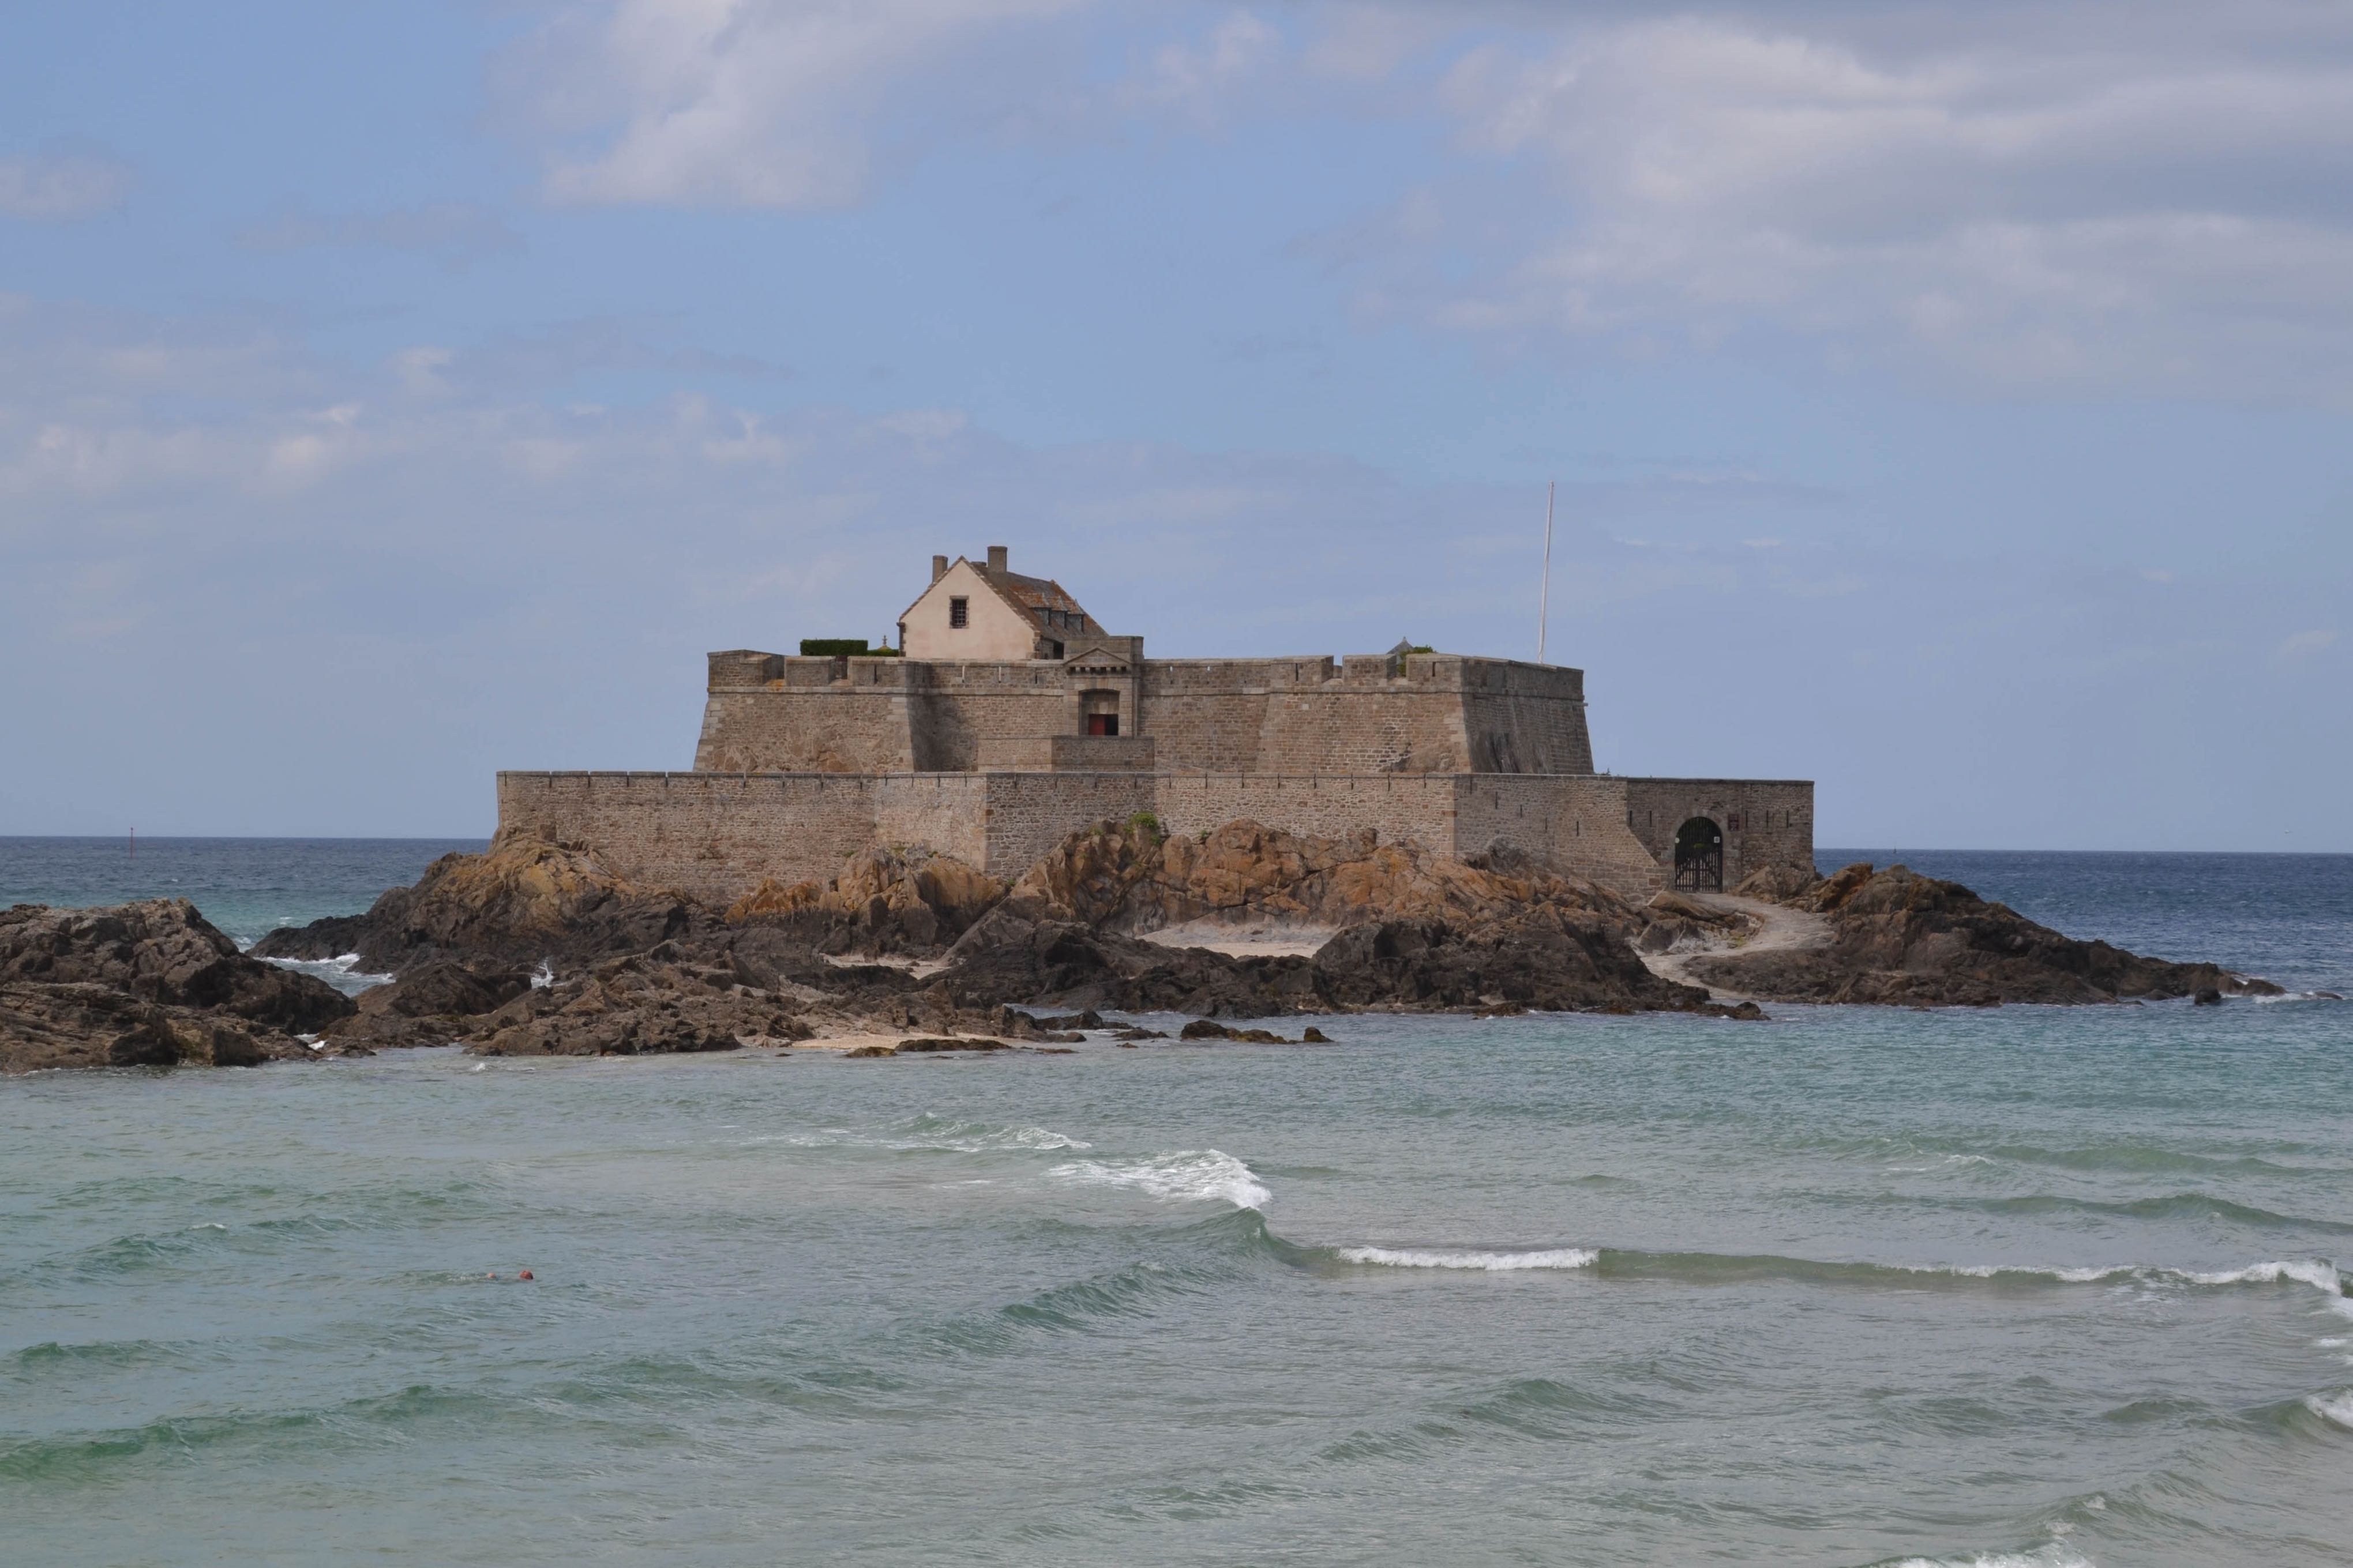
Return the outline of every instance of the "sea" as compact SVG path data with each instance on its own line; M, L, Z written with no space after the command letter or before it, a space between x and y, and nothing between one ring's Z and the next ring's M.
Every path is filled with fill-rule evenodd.
M1909 1564L2045 1568L2353 1562L2353 1006L2320 993L2353 994L2353 857L1935 853L1899 854L2073 934L2264 973L2291 990L2278 1001L1943 1011L1773 1006L1763 1024L1677 1016L1324 1017L1329 1048L1090 1040L1068 1054L859 1061L808 1050L645 1059L481 1060L442 1048L256 1069L43 1073L0 1080L0 1562L33 1564ZM460 843L184 841L0 840L0 903L185 896L241 941L282 922L356 910ZM1891 852L1825 850L1825 868Z

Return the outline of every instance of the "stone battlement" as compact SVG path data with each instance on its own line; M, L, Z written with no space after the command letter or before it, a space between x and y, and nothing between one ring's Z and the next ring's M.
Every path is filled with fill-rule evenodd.
M939 661L897 658L807 658L735 649L711 655L705 720L695 762L699 771L917 772L1025 771L1051 768L1055 736L1149 737L1161 771L1580 773L1593 771L1581 670L1493 658L1425 654L1203 660L1146 660L1124 652L1142 639L1118 637L1062 660Z
M498 777L500 826L595 847L617 873L724 902L765 880L827 880L852 856L875 846L928 847L997 876L1016 876L1072 830L1147 811L1174 834L1197 834L1244 818L1303 835L1335 837L1367 831L1454 858L1508 848L1633 894L1644 894L1697 858L1722 886L1764 866L1811 867L1812 785L1805 782L1620 778L1594 773L1581 670L1400 646L1384 654L1147 660L1141 637L1110 635L1055 581L1013 574L1003 546L978 562L934 556L931 584L901 618L899 655L804 657L739 648L710 654L703 723L691 773L506 773Z

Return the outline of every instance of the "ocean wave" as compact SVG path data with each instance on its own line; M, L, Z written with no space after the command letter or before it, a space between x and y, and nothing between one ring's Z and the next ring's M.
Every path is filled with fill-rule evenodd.
M1798 1282L1918 1289L1934 1283L2030 1288L2135 1282L2156 1288L2180 1289L2300 1285L2319 1292L2335 1310L2353 1316L2353 1299L2345 1295L2343 1277L2334 1264L2319 1258L2266 1260L2232 1269L2206 1271L2134 1263L2094 1266L1831 1261L1781 1256L1649 1251L1588 1247L1508 1249L1461 1247L1393 1247L1366 1245L1296 1247L1268 1232L1263 1239L1289 1260L1305 1267L1366 1266L1470 1271L1583 1270L1611 1280L1660 1279L1706 1286L1777 1279Z
M1092 1148L1090 1142L1041 1127L999 1125L955 1121L925 1113L886 1130L863 1131L848 1128L830 1128L807 1132L760 1135L738 1141L746 1146L779 1143L795 1148L867 1148L902 1152L933 1152L959 1153L1081 1152Z
M2097 1568L2092 1560L2064 1543L2053 1542L2021 1552L1989 1552L1947 1558L1908 1557L1893 1561L1883 1568Z
M1224 1202L1239 1209L1258 1209L1271 1200L1271 1194L1241 1160L1216 1149L1180 1152L1127 1163L1074 1162L1054 1167L1050 1174L1071 1183L1130 1187L1163 1200Z
M1937 1169L1993 1163L2105 1173L2282 1175L2302 1177L2344 1171L2345 1165L2291 1163L2252 1153L2204 1153L2123 1140L2055 1147L2026 1142L1991 1143L1974 1139L1924 1137L1862 1137L1815 1134L1790 1139L1791 1147L1876 1161L1904 1161L1890 1168L1914 1174ZM2299 1152L2311 1146L2289 1145Z
M263 962L320 979L349 994L392 983L395 977L389 973L376 973L359 971L360 955L353 952L332 959L313 961L264 956Z
M179 1465L199 1451L253 1445L314 1456L321 1443L402 1441L427 1423L487 1420L522 1409L480 1394L417 1384L383 1395L358 1398L322 1408L233 1413L217 1415L165 1418L141 1426L66 1434L23 1441L0 1448L0 1479L70 1485L119 1479L124 1465L148 1461Z
M2338 1391L2328 1394L2317 1394L2306 1396L2302 1402L2305 1407L2319 1417L2336 1426L2353 1432L2353 1391Z
M1990 1214L2028 1215L2065 1212L2144 1219L2215 1219L2253 1226L2353 1235L2353 1224L2284 1214L2199 1193L2179 1193L2120 1202L2105 1202L2051 1194L2035 1194L2004 1198L1912 1200L1940 1206L1972 1209Z
M1337 1248L1332 1255L1346 1263L1410 1268L1458 1269L1504 1272L1524 1270L1587 1268L1599 1262L1601 1255L1598 1250L1574 1247L1519 1251L1393 1248L1366 1246Z

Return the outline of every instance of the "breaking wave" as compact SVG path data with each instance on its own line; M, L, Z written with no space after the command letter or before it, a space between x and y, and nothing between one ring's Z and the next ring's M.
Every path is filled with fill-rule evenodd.
M1071 1183L1130 1187L1164 1200L1224 1202L1239 1209L1258 1209L1271 1200L1271 1193L1242 1161L1216 1149L1181 1152L1133 1162L1114 1163L1079 1161L1053 1167L1050 1175Z
M2330 1394L2316 1394L2306 1396L2301 1403L2313 1414L2338 1427L2353 1432L2353 1391L2339 1391Z
M1678 1280L1700 1286L1772 1280L1915 1289L1936 1283L2022 1288L2128 1283L2175 1289L2298 1285L2316 1290L2334 1310L2353 1317L2353 1299L2345 1294L2343 1277L2334 1264L2318 1258L2267 1260L2232 1269L2206 1271L2138 1264L2077 1267L1996 1264L1929 1264L1818 1260L1773 1255L1660 1252L1584 1247L1515 1249L1442 1247L1398 1247L1365 1245L1296 1247L1268 1232L1265 1239L1290 1260L1310 1267L1358 1266L1471 1271L1587 1270L1599 1279Z
M1994 1552L1944 1558L1908 1557L1894 1561L1886 1568L2096 1568L2092 1560L2063 1543L2055 1542L2022 1552Z
M1376 1247L1352 1247L1336 1249L1334 1256L1344 1262L1397 1268L1480 1270L1502 1272L1538 1269L1571 1269L1589 1268L1600 1260L1599 1250L1574 1247L1517 1251L1389 1248Z
M957 1121L925 1113L877 1131L834 1127L808 1132L762 1135L740 1141L747 1145L776 1143L808 1148L866 1148L904 1152L933 1152L973 1154L997 1152L1087 1151L1091 1143L1042 1127L997 1125Z
M350 995L393 982L393 974L363 972L358 969L360 955L353 952L332 959L317 961L265 957L262 962L317 978Z

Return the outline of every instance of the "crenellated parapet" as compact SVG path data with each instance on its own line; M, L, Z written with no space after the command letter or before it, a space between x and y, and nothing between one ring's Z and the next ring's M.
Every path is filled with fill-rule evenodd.
M1811 867L1812 784L1799 781L1635 779L1595 774L1580 669L1399 647L1380 654L1147 660L1142 637L1109 634L1055 581L1013 574L1001 546L982 559L934 557L931 585L900 620L901 652L796 656L740 648L712 653L692 773L501 773L500 824L596 847L625 875L731 900L765 879L826 879L847 856L877 845L927 846L999 876L1016 875L1068 832L1149 811L1172 833L1202 833L1243 817L1313 837L1371 832L1458 858L1511 849L1631 893L1645 894L1679 873L1727 886L1762 866Z

